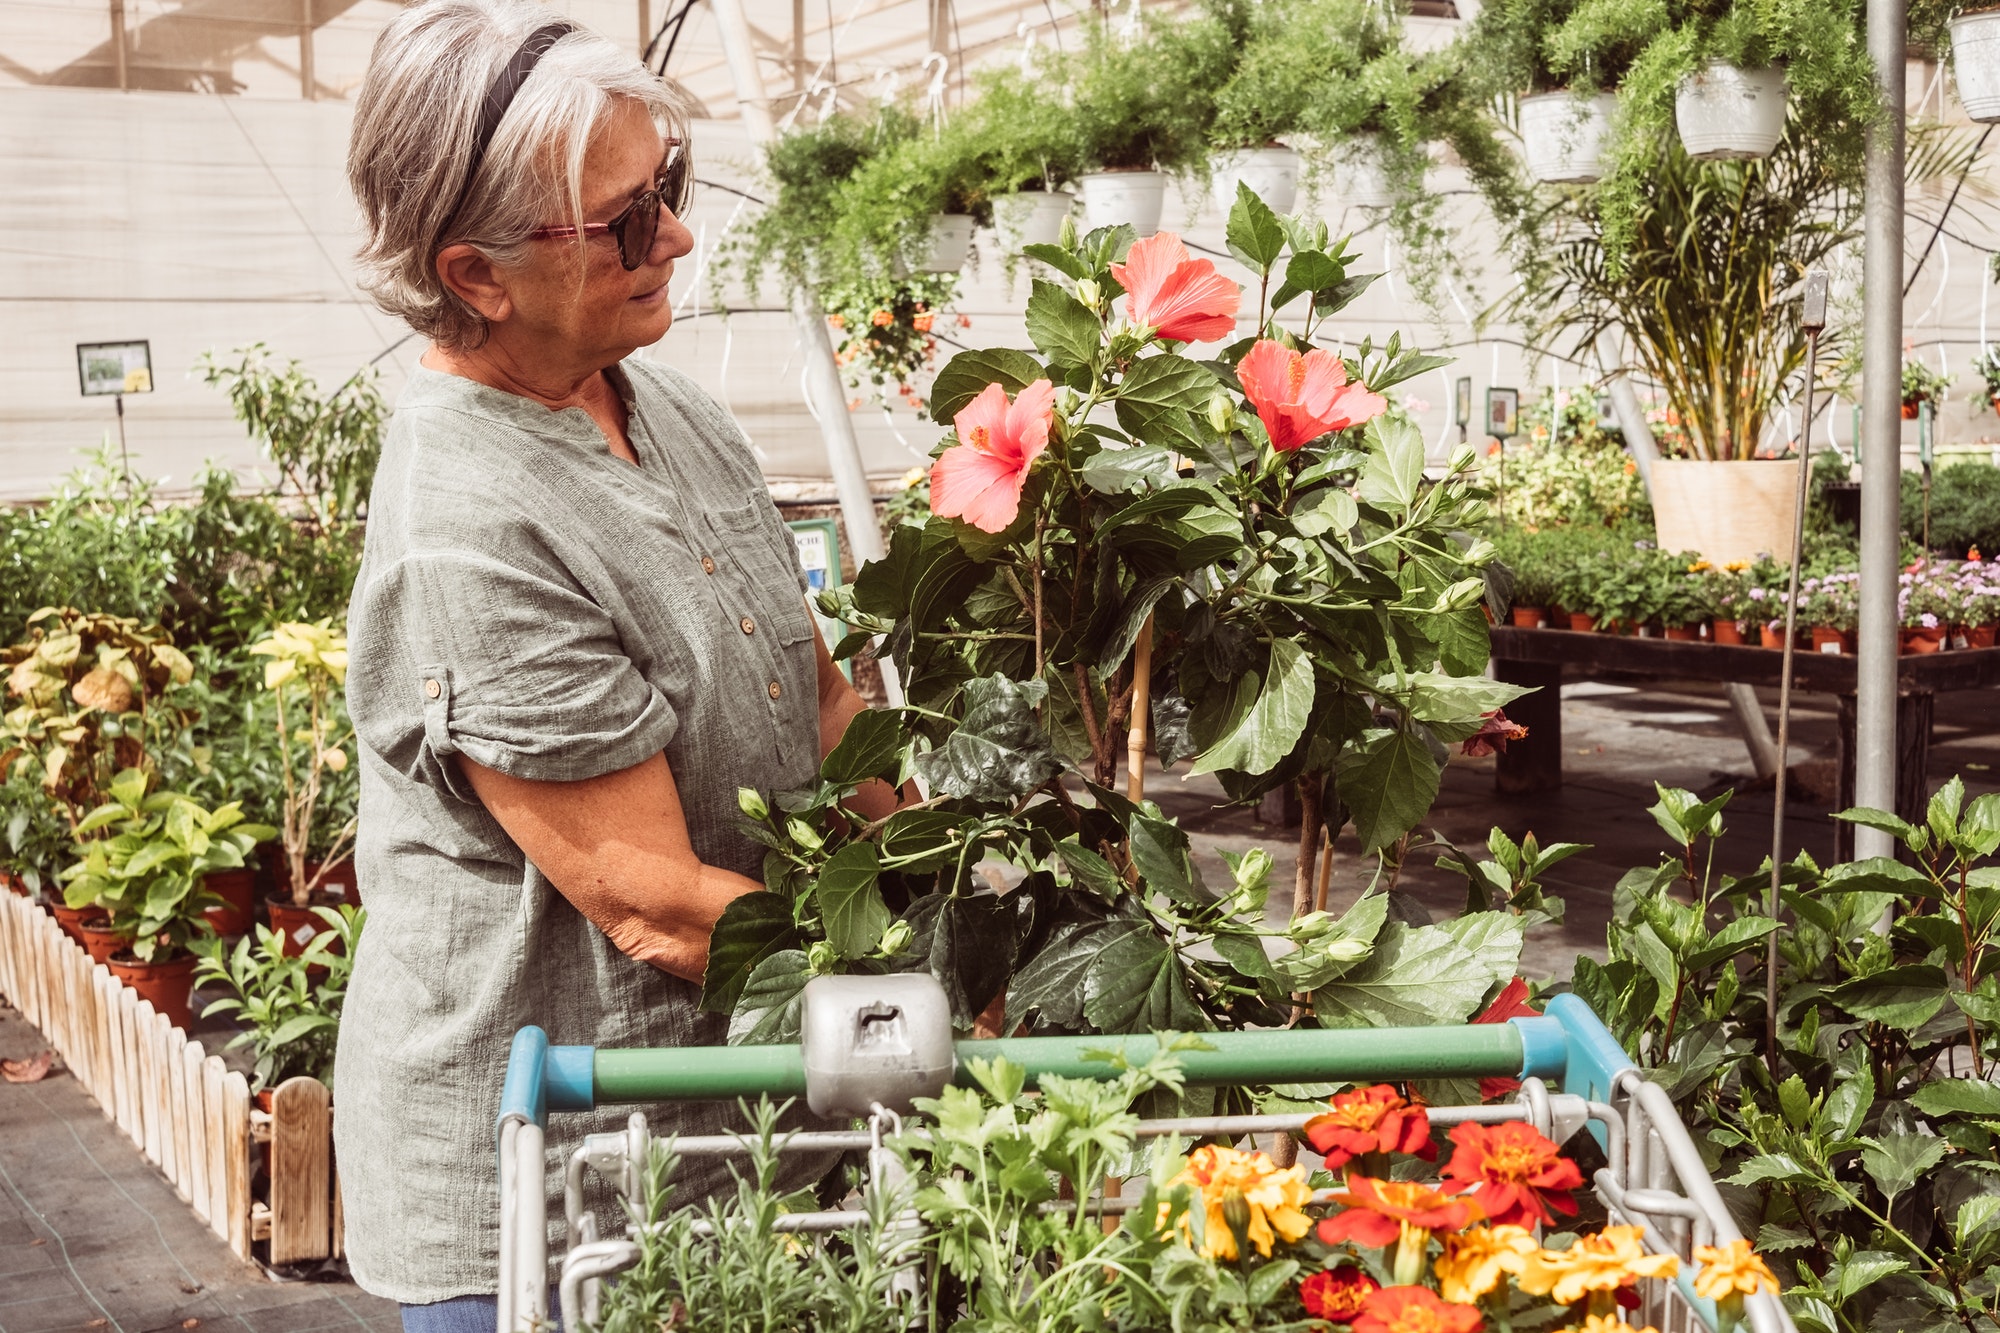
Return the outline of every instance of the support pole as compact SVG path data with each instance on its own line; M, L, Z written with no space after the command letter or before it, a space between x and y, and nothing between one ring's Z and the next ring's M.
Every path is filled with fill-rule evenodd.
M302 18L300 33L300 67L301 95L303 100L311 101L316 99L316 82L314 52L314 9L313 0L301 0Z
M802 290L793 299L794 316L804 346L811 403L822 430L827 457L851 551L858 566L882 557L884 550L875 511L824 314L812 293ZM736 91L739 107L752 142L762 145L777 137L749 26L740 0L710 0ZM878 661L891 704L900 704L903 696L894 663L885 657Z
M1860 534L1860 598L1857 655L1855 799L1862 806L1893 810L1897 796L1896 675L1902 322L1906 17L1905 0L1867 0L1868 44L1886 114L1867 129L1865 190L1862 492ZM1858 825L1854 830L1856 858L1894 855L1890 834Z
M1650 497L1653 464L1659 459L1658 448L1634 389L1611 335L1607 332L1600 337L1597 347L1600 365L1607 377L1606 386L1623 439Z
M1135 644L1133 662L1133 689L1128 736L1128 799L1136 803L1144 799L1146 754L1148 747L1150 712L1150 679L1152 672L1152 651L1155 620L1150 612Z
M111 0L110 12L116 83L119 90L125 91L129 89L128 48L124 0Z

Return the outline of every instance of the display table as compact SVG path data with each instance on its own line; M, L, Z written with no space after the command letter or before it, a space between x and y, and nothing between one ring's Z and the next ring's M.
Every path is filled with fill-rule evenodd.
M1579 681L1614 673L1779 687L1783 653L1771 649L1498 625L1490 630L1496 678L1538 690L1507 706L1508 717L1528 728L1527 738L1511 743L1496 759L1496 790L1511 795L1543 793L1561 787L1563 754L1560 695L1564 677ZM1928 761L1934 700L1936 694L2000 686L2000 647L1904 655L1897 659L1897 814L1920 824L1928 800ZM1853 655L1816 653L1802 649L1794 654L1794 689L1838 696L1840 776L1836 809L1853 805L1856 661ZM1842 822L1837 837L1845 854L1852 829Z

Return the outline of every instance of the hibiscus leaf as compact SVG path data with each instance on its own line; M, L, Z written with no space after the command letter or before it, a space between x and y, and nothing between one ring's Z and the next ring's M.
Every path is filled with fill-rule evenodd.
M1199 411L1206 405L1210 394L1220 385L1214 374L1200 363L1179 356L1163 354L1139 360L1130 367L1117 389L1117 396L1121 399L1157 407Z
M1143 814L1134 814L1129 823L1129 846L1132 860L1144 884L1187 906L1206 906L1206 901L1195 889L1190 860L1190 841L1186 832L1174 824Z
M876 777L894 778L903 744L901 717L896 711L870 709L858 713L850 720L839 742L822 761L821 776L824 781L841 786L855 785Z
M1025 313L1026 330L1030 338L1054 366L1089 366L1101 348L1102 326L1098 317L1069 291L1047 280L1035 279Z
M1422 482L1425 450L1422 434L1415 424L1405 419L1382 416L1370 421L1365 429L1370 452L1359 481L1359 498L1392 509L1407 509L1415 503Z
M1058 925L1040 951L1015 972L1009 984L1006 1010L1010 1025L1031 1020L1036 1015L1042 1023L1072 1031L1084 1027L1085 982L1092 963L1108 944L1122 936L1145 928L1135 920L1103 923L1066 922Z
M1826 997L1857 1018L1910 1032L1923 1026L1941 1009L1946 997L1946 978L1942 967L1930 964L1912 964L1890 968L1846 981L1825 991Z
M814 892L829 943L845 959L857 959L875 951L892 918L879 886L880 868L876 844L858 841L840 848L821 870Z
M1110 664L1121 663L1132 650L1149 616L1163 597L1183 581L1178 575L1160 575L1143 581L1136 586L1119 608L1118 617L1098 660Z
M1285 285L1301 293L1317 293L1341 281L1345 275L1345 265L1325 252L1318 250L1307 250L1293 255L1285 266Z
M785 949L762 960L750 975L739 1002L730 1019L727 1039L730 1045L784 1044L799 1040L803 990L813 975L806 953L796 949Z
M1397 728L1369 728L1343 748L1336 765L1339 790L1353 820L1365 852L1373 852L1407 833L1430 807L1439 789L1439 765L1420 736Z
M989 348L965 351L952 358L938 373L933 383L930 410L931 419L941 422L949 421L990 384L999 383L1011 396L1033 381L1047 377L1044 367L1029 354L1014 349Z
M960 725L937 749L916 758L914 767L936 795L994 803L1012 801L1047 780L1059 768L1047 736L1033 715L1034 706L1046 697L1047 685L1041 681L1019 682L998 675L969 681L965 688L966 711Z
M1174 451L1163 444L1150 443L1133 446L1099 448L1079 470L1080 476L1091 489L1103 493L1128 493L1171 483L1176 477L1174 470Z
M1236 258L1261 276L1268 274L1285 248L1286 235L1274 211L1241 180L1226 222L1225 238L1228 249Z
M1253 707L1194 762L1192 774L1231 769L1253 775L1268 773L1291 752L1304 732L1314 701L1315 685L1312 661L1298 644L1285 638L1273 641L1267 671Z
M1313 992L1313 1010L1322 1025L1336 1027L1396 1027L1462 1023L1473 1013L1491 985L1491 972L1443 926L1411 927L1400 921L1384 925L1369 956L1332 982Z
M1125 885L1108 861L1073 838L1056 843L1055 854L1071 875L1073 886L1081 888L1107 902L1112 902L1123 892Z
M1096 270L1087 260L1058 245L1048 244L1032 244L1023 247L1022 252L1024 257L1038 261L1076 280L1089 279Z
M1530 688L1491 680L1482 675L1457 676L1425 671L1407 673L1406 679L1408 690L1406 704L1412 716L1424 722L1474 721L1530 692ZM1393 693L1396 683L1395 676L1385 676L1376 683L1379 690Z
M1213 1024L1189 992L1178 953L1149 929L1141 927L1125 933L1098 951L1086 971L1084 989L1084 1012L1090 1023L1102 1033L1212 1030Z
M1438 927L1450 935L1475 958L1491 985L1503 986L1518 973L1526 923L1525 919L1510 912L1481 911L1440 923Z
M711 934L700 1005L704 1011L728 1013L735 1008L754 969L773 954L796 947L801 941L789 901L768 891L745 894L730 901Z
M936 893L920 897L906 918L914 933L912 951L944 988L952 1010L954 1028L967 1030L1013 975L1019 942L1016 911L1003 899L989 894L971 895Z
M1380 273L1343 276L1336 281L1314 289L1315 311L1322 315L1334 313L1344 308L1384 275ZM1397 382L1409 376L1400 374L1391 379L1389 374L1377 374L1383 383L1369 386L1378 390L1385 384ZM1448 359L1430 358L1444 364L1450 364Z
M1909 1189L1941 1161L1949 1145L1945 1139L1929 1134L1897 1133L1866 1140L1861 1159L1863 1168L1890 1200Z

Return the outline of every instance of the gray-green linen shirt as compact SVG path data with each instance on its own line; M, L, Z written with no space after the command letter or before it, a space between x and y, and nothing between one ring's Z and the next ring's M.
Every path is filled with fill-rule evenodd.
M497 1291L496 1113L510 1040L519 1027L538 1024L555 1044L656 1048L723 1042L724 1020L696 1011L697 987L624 955L552 886L486 811L456 766L458 755L525 780L577 781L626 768L664 750L675 776L694 849L703 862L757 878L762 852L737 830L738 786L768 791L810 784L819 759L814 637L794 548L739 429L707 395L677 372L634 359L621 367L637 468L611 455L599 429L582 409L560 411L451 375L418 368L396 405L372 493L364 555L350 610L348 702L360 744L358 879L369 917L352 976L337 1051L335 1136L350 1267L365 1290L411 1304ZM551 1240L561 1235L561 1164L586 1133L621 1128L632 1107L551 1116L548 1155ZM708 1134L739 1118L733 1106L643 1107L656 1127ZM722 1167L686 1164L682 1199L726 1180Z

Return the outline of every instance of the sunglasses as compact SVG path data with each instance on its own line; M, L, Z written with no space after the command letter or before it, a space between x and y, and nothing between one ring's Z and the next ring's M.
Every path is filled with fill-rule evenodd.
M629 272L644 264L655 242L662 208L682 216L690 204L693 183L691 155L683 141L674 138L668 142L668 159L654 186L635 197L625 210L606 222L538 228L529 234L530 239L563 239L609 233L617 239L621 264Z

